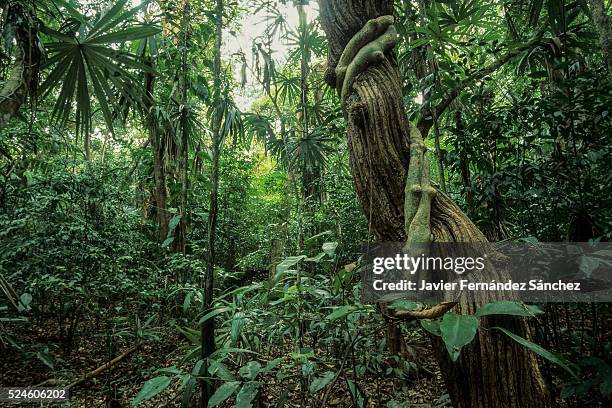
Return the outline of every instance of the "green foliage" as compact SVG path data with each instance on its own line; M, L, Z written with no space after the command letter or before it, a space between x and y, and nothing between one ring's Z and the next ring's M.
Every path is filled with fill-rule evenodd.
M158 394L166 389L171 383L171 378L164 376L159 376L147 381L144 385L141 391L136 395L132 401L132 406L136 406L140 403L148 400L154 397Z
M553 353L546 350L540 346L521 337L503 328L499 327L494 328L502 332L518 343L532 351L542 357L560 366L576 379L577 375L571 367L569 362L561 356Z
M453 361L457 360L460 354L462 347L470 343L476 334L478 327L478 320L476 317L468 315L462 315L451 313L446 313L442 319L439 328L440 328L441 336L451 357Z
M253 401L257 394L260 383L256 381L247 381L242 387L238 393L236 397L236 408L251 408L253 405Z
M310 393L315 394L320 391L324 388L328 386L335 377L335 373L331 371L327 371L320 377L314 379L311 383L309 389Z
M76 106L76 133L89 133L92 128L92 120L93 112L89 95L95 95L108 128L113 129L113 112L119 105L115 94L118 93L133 105L139 104L142 96L134 77L127 69L134 69L151 72L151 68L138 61L138 57L126 51L117 49L114 44L143 39L158 33L159 29L151 25L136 25L132 23L134 16L143 9L146 3L127 11L123 10L128 0L123 0L115 4L90 23L89 18L72 9L71 14L76 15L58 30L45 26L41 27L42 32L51 37L55 41L45 44L50 57L42 67L52 69L38 91L44 97L56 88L61 88L53 109L53 115L62 127L66 125L74 102Z
M420 321L422 327L432 335L441 337L452 360L455 361L459 358L462 348L472 342L479 328L479 321L483 316L500 315L508 315L530 317L544 313L539 307L508 301L499 301L483 305L476 311L475 315L464 315L447 312L441 319L433 320L425 319ZM561 367L577 379L577 377L569 362L562 356L548 351L539 345L529 341L501 327L494 327L493 329L500 330L515 341L544 358Z
M363 214L350 169L363 164L350 160L356 145L345 138L345 114L333 89L324 84L327 44L318 20L300 12L294 27L284 13L295 5L288 2L226 2L224 35L240 30L242 15L261 17L265 32L234 54L223 52L222 77L213 77L215 18L210 2L188 2L193 12L186 16L181 4L146 3L129 10L126 3L45 1L23 4L36 18L36 45L45 49L36 101L21 106L19 120L0 130L0 273L17 291L13 300L0 304L0 344L38 371L78 376L70 370L71 354L86 354L80 343L104 344L104 362L127 344L147 342L159 346L129 362L134 378L110 381L105 390L142 381L132 405L180 403L173 392L183 392L181 406L193 404L201 377L219 385L208 405L250 407L270 395L278 396L278 406L298 396L315 405L334 394L359 407L373 400L371 383L403 381L410 385L396 390L388 406L401 406L415 398L411 380L431 365L423 363L422 334L441 337L453 361L479 336L501 336L501 341L514 341L553 365L554 385L569 374L560 397L587 401L610 396L611 369L601 358L610 351L601 331L601 304L589 314L570 305L564 311L505 300L484 305L472 316L449 313L438 319L403 323L400 330L407 344L407 358L390 355L385 337L386 322L372 305L361 304L361 245L375 239L367 214ZM404 80L402 91L412 122L421 125L433 120L430 110L455 93L448 106L435 117L441 133L439 159L449 194L491 240L608 240L612 238L611 116L612 88L585 1L395 1L398 61ZM202 311L202 281L208 269L212 121L221 117L222 146L213 308ZM7 83L16 24L0 19L4 35L0 49L0 87ZM529 341L497 326L511 317L538 319L538 337ZM217 350L205 360L201 359L201 323L214 320ZM166 210L168 233L159 240L157 215ZM388 307L397 310L414 310L415 302L398 301ZM581 266L587 275L598 262L587 258ZM432 406L451 406L448 395L442 395ZM166 209L157 200L158 187L166 193ZM551 330L543 325L560 321L569 327ZM124 369L107 372L109 377L130 375ZM33 337L43 327L45 341ZM218 98L212 83L222 82ZM143 94L146 78L152 95ZM158 186L159 171L166 179Z
M590 371L594 373L591 376L577 381L573 381L565 384L561 394L561 398L566 399L576 396L581 396L587 393L593 388L598 388L601 395L605 398L609 397L612 393L612 368L604 361L596 357L588 357L578 362L579 367L584 371Z
M226 400L236 392L240 386L240 382L233 381L231 382L227 382L221 385L215 392L209 401L208 406L209 408L213 408L217 406Z
M482 306L476 311L475 316L480 317L490 315L508 315L532 317L544 313L538 306L528 305L511 301L498 301L493 303L489 303Z

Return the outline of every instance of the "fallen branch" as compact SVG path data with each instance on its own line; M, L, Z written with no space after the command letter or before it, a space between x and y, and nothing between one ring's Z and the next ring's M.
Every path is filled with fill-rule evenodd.
M0 291L5 294L5 295L13 307L18 311L20 311L19 305L21 304L20 298L8 281L0 272Z
M121 354L110 361L95 369L84 375L77 380L68 385L66 388L69 389L73 388L80 384L89 380L97 376L126 358L140 347L140 344L138 344L125 351Z

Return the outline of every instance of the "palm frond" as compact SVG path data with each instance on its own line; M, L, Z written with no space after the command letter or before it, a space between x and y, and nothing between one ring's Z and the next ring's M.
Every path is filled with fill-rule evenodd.
M113 132L113 116L110 109L118 107L115 96L117 92L133 104L139 103L141 94L140 86L136 86L136 78L129 70L145 71L152 72L152 68L139 62L137 55L116 48L116 44L152 37L161 30L157 27L149 24L128 25L132 18L145 4L123 12L127 0L122 0L103 13L91 24L79 24L78 35L73 26L57 30L49 27L42 27L40 31L55 41L49 42L46 46L49 58L43 67L51 70L39 90L39 96L45 97L55 90L59 89L52 117L61 127L65 126L74 107L77 134L90 132L92 124L92 111L91 100L92 96L98 101L107 127ZM69 9L70 13L76 21L88 21L87 17L79 13L74 9Z

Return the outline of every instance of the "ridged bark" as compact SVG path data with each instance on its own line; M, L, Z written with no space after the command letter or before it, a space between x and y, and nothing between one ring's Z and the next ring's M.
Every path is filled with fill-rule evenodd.
M40 51L36 43L36 31L29 17L18 3L12 3L8 8L6 15L8 22L14 26L15 34L14 61L7 79L0 91L0 129L6 126L9 121L18 111L25 102L29 94L34 90L37 80L40 61Z
M404 190L410 158L410 127L402 101L401 80L393 50L386 52L384 60L370 66L357 77L344 104L351 167L356 189L366 216L370 219L375 232L382 241L407 241L404 224ZM480 330L475 341L464 349L459 360L453 364L439 338L433 339L436 357L455 408L502 408L547 407L548 402L543 380L535 357L530 351L507 339L485 330ZM381 16L393 14L393 2L369 0L319 0L321 23L329 42L328 65L326 79L330 86L336 86L335 67L347 43L368 21ZM431 231L435 242L486 242L486 238L450 198L439 191L433 198L431 209ZM502 325L524 337L530 337L525 320L508 318L500 321L482 321L484 328L492 324ZM489 298L464 299L455 311L472 314L478 305L495 300L494 295Z

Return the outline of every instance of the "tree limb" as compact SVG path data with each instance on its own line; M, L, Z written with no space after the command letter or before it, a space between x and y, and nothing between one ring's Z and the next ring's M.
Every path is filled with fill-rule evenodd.
M132 347L128 349L121 354L110 361L87 373L78 379L67 386L66 388L71 389L78 385L91 379L95 377L121 361L137 350L140 346L140 344L137 344Z
M439 104L433 108L427 109L422 116L417 126L421 132L425 137L429 132L429 130L433 124L433 117L439 118L445 111L448 107L459 95L463 90L477 81L491 74L503 66L514 57L540 43L544 34L544 30L540 30L534 39L506 53L499 59L462 80L448 92Z

